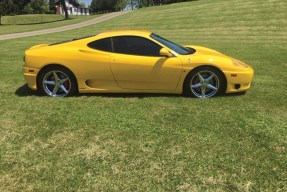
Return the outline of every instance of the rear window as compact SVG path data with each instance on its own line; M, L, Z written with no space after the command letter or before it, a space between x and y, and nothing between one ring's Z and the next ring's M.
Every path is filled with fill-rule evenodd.
M112 45L111 38L103 38L105 39L101 39L88 43L87 46L93 49L95 49L103 51L112 52Z

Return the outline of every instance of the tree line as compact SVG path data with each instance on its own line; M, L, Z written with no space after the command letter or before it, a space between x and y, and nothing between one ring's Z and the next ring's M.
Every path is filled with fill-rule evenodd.
M65 14L65 19L69 19L68 12L65 2L67 2L80 6L79 0L0 0L0 25L1 23L1 16L6 15L32 14L37 14L50 13L52 14L56 12L55 7L56 4L62 6ZM107 12L120 11L127 7L127 6L131 9L154 6L176 3L190 1L194 0L92 0L90 7L90 12L93 14L103 13Z
M22 1L16 0L0 0L0 14L3 15L12 15L27 14L31 14L33 13L38 14L47 13L50 11L49 8L48 1L46 0L20 0Z
M130 9L146 7L152 6L156 6L174 3L184 2L191 1L195 1L193 0L92 0L90 7L90 12L93 13L100 13L118 11L122 10L127 6L129 6Z
M55 4L58 3L64 6L65 4L65 0L0 0L0 15L10 15L29 14L42 14L46 13L54 14L56 10L55 9ZM67 0L67 2L72 3L74 3L80 5L79 0Z
M45 14L43 13L50 14L55 14L56 10L55 5L57 4L62 5L65 14L65 18L68 19L68 13L67 9L65 5L66 0L0 0L0 25L1 23L1 16L10 15L31 14ZM67 0L67 2L79 5L80 6L80 4L78 0ZM81 4L82 7L84 5L82 4Z
M55 13L53 4L60 2L65 10L65 0L0 0L0 15L8 15L31 14ZM163 5L167 4L183 2L188 1L193 1L191 0L92 0L90 7L90 12L93 13L110 12L123 10L126 6L130 6L131 9L145 7ZM70 3L74 3L79 4L79 0L66 0Z
M156 6L169 4L176 3L185 2L192 1L196 1L194 0L136 0L137 5L138 3L139 8L143 7Z

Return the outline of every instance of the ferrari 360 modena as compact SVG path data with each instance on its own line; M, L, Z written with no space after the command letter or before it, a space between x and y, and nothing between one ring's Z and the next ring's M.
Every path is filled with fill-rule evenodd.
M24 63L23 70L25 79L29 87L51 97L61 97L70 96L80 93L158 93L181 94L188 96L200 98L207 98L226 93L245 92L250 87L254 72L252 68L243 62L211 49L199 46L191 45L186 45L182 46L172 42L149 31L131 30L120 30L116 31L111 31L98 34L57 43L36 45L26 50L24 57Z

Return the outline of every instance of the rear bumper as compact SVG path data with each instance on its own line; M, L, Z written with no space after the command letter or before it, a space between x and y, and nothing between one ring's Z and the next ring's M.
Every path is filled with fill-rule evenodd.
M244 68L246 69L236 72L232 71L224 71L227 81L227 86L226 93L232 93L245 91L250 88L252 79L253 79L254 74L254 70L251 68Z
M35 68L25 67L23 67L23 71L24 77L28 85L28 87L32 89L33 90L37 90L37 84L36 86L37 82L36 84L37 75L40 70Z

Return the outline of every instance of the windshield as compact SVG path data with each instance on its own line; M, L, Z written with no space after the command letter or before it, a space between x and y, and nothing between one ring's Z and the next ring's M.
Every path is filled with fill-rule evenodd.
M181 55L186 55L191 54L195 52L195 50L183 47L172 42L157 35L152 33L150 36L152 38L169 48L177 53Z

